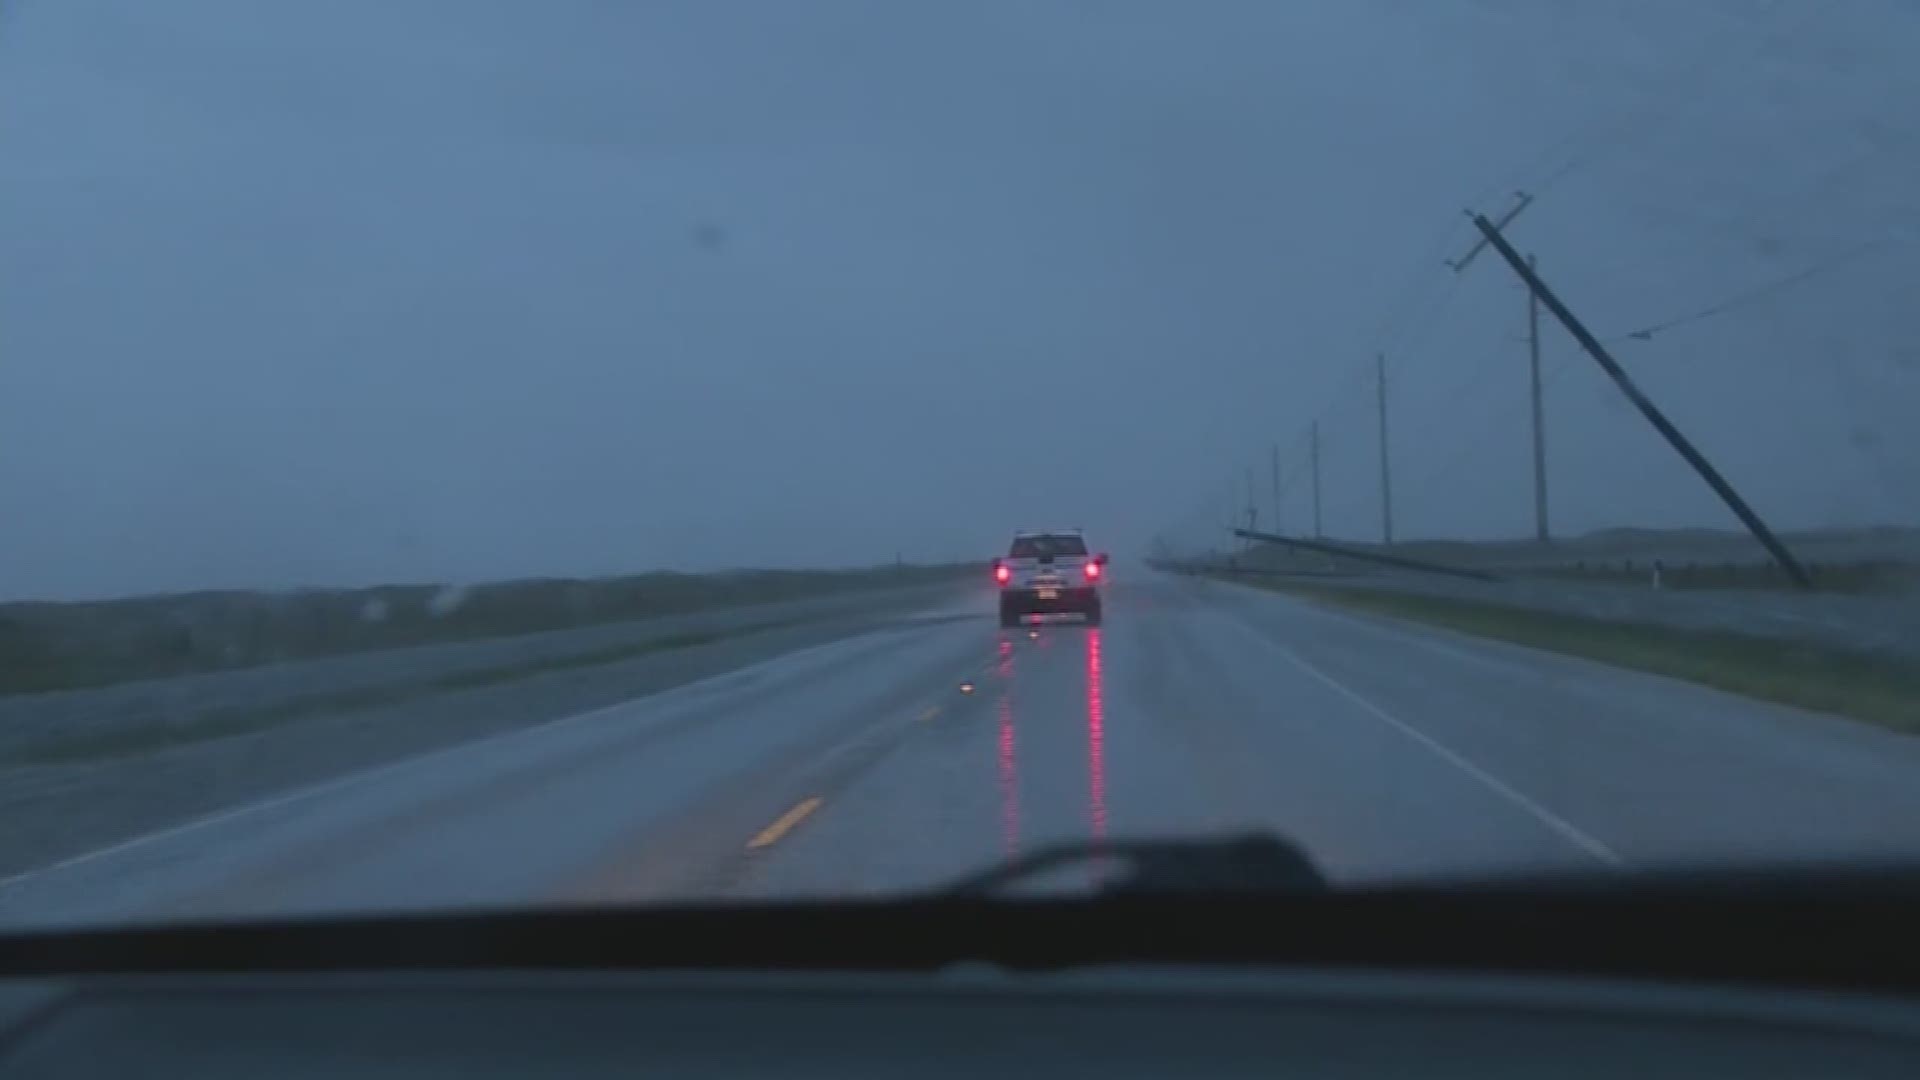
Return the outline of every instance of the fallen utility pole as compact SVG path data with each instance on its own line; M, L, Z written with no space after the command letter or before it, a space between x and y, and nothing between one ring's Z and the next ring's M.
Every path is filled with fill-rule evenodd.
M1473 214L1474 224L1546 308L1553 314L1656 429L1720 497L1798 587L1810 587L1811 579L1787 548L1715 468L1635 385L1629 375L1549 288L1528 263L1506 240L1496 225L1482 214Z
M1249 529L1236 529L1235 533L1240 539L1280 544L1323 553L1400 568L1483 581L1500 581L1499 576L1486 572L1448 566L1400 556L1353 548L1317 540L1310 540L1261 532Z

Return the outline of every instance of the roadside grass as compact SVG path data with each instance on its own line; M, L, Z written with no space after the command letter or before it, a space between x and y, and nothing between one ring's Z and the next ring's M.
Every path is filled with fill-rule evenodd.
M60 736L25 744L0 756L0 762L10 765L56 765L129 757L180 746L261 731L309 717L406 703L445 693L503 685L550 673L604 666L662 652L680 650L815 621L807 618L788 618L723 629L672 634L626 645L463 672L412 683L311 695L269 706L213 710L184 722L119 727Z
M905 565L834 571L754 570L698 574L662 572L603 578L504 581L470 586L416 585L282 592L204 592L97 601L0 603L0 696L32 694L398 648L479 640L765 603L799 600L964 580L985 570L972 564Z
M1225 577L1240 584L1289 593L1330 606L1433 625L1480 636L1690 681L1752 698L1839 715L1906 732L1920 731L1920 666L1891 657L1736 633L1685 629L1656 624L1607 620L1482 602L1362 588L1343 588L1285 580Z
M1693 563L1665 563L1660 570L1661 587L1676 590L1793 590L1797 588L1775 564ZM1920 580L1920 573L1912 563L1875 562L1808 564L1806 568L1816 591L1852 594L1885 594L1909 589ZM1655 563L1643 561L1581 563L1523 571L1520 576L1547 577L1573 581L1650 586Z

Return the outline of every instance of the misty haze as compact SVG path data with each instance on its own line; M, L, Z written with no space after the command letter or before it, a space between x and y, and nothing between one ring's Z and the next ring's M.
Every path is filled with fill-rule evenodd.
M319 1062L450 1032L408 1060L462 1076L538 1060L537 1075L585 1073L603 1044L501 1019L584 963L652 969L671 948L700 968L858 971L904 950L929 971L990 960L995 977L942 984L941 1003L1019 991L1028 1032L1072 965L1224 961L1252 988L1265 963L1420 967L1441 956L1512 979L1530 927L1559 959L1629 941L1603 958L1610 1032L1635 988L1706 979L1715 943L1778 995L1795 972L1881 971L1911 958L1844 909L1868 868L1920 909L1920 500L1920 5L1911 0L17 0L0 3L0 1080L23 1052L139 1062L104 1074L202 1075L178 1051L276 1076L307 1037ZM258 971L295 952L337 971L493 967L543 973L477 1022L406 1019L427 997L367 998L368 1044L309 1012L280 1029L282 980L196 1026L202 994L148 1024L144 981L112 981L110 1019L63 1041L88 979L14 985L18 973ZM859 1075L813 1059L850 997L809 1012L803 1040L734 1017L654 1040L647 1025L717 1001L708 982L616 1032L625 1071L715 1074L758 1053L808 1075ZM1126 995L1082 994L1077 1072L1179 1074L1222 1062L1132 1056L1164 1012L1083 1021ZM998 1075L996 1025L932 1043L858 1009L849 1054L899 1043L919 1066ZM1465 1037L1440 1061L1476 1075L1551 1075L1600 1062L1533 1035L1500 1045L1557 1059L1473 1070ZM1677 885L1702 933L1622 931L1606 914ZM1789 931L1738 938L1720 871L1750 914L1787 897ZM1339 1067L1413 1040L1337 1039L1315 1019L1310 1043ZM1228 899L1312 897L1236 936ZM1015 931L1029 885L1070 904L1035 936ZM1428 888L1510 905L1477 924ZM1579 922L1509 918L1577 896ZM731 921L746 911L804 920L771 935ZM1178 905L1145 925L1120 895ZM178 924L265 920L194 938Z
M1916 14L1902 3L1290 3L634 5L247 0L66 4L9 4L0 41L0 515L0 590L15 598L759 566L842 566L981 558L1012 528L1081 524L1135 554L1161 533L1209 543L1248 467L1265 495L1271 442L1297 473L1308 422L1321 420L1327 530L1368 539L1378 530L1370 372L1375 351L1389 354L1399 530L1405 536L1513 537L1529 532L1522 288L1493 257L1456 277L1442 265L1473 238L1462 208L1499 212L1517 188L1538 193L1513 234L1600 335L1621 336L1837 259L1840 264L1745 307L1617 347L1621 360L1779 528L1915 523L1917 379L1911 312ZM1557 529L1737 524L1556 326L1544 340Z

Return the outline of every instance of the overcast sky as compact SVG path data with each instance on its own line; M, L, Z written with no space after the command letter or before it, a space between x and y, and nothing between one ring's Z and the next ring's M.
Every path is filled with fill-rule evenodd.
M1374 0L610 3L573 0L16 0L0 10L0 597L697 568L985 557L1015 528L1077 523L1120 553L1217 523L1251 467L1264 503L1271 442L1297 478L1309 421L1321 417L1328 528L1362 536L1377 525L1371 355L1388 351L1398 523L1402 535L1513 535L1529 531L1522 292L1496 258L1456 278L1439 263L1469 243L1462 207L1498 210L1519 186L1540 192L1512 233L1603 338L1679 317L1807 270L1812 276L1734 310L1618 346L1621 359L1779 525L1920 523L1920 308L1914 228L1920 224L1920 18L1905 0ZM1547 337L1549 437L1557 528L1731 523L1710 496L1557 331ZM1301 521L1306 484L1296 479L1284 513Z

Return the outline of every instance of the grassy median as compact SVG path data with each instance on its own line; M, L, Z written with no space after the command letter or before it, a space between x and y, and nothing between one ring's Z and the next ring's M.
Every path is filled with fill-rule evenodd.
M1435 625L1462 632L1682 679L1762 700L1845 716L1904 731L1920 731L1920 665L1898 658L1736 633L1685 629L1657 624L1609 620L1474 601L1371 589L1334 587L1275 579L1255 581L1234 578L1237 583L1287 592L1330 606Z

